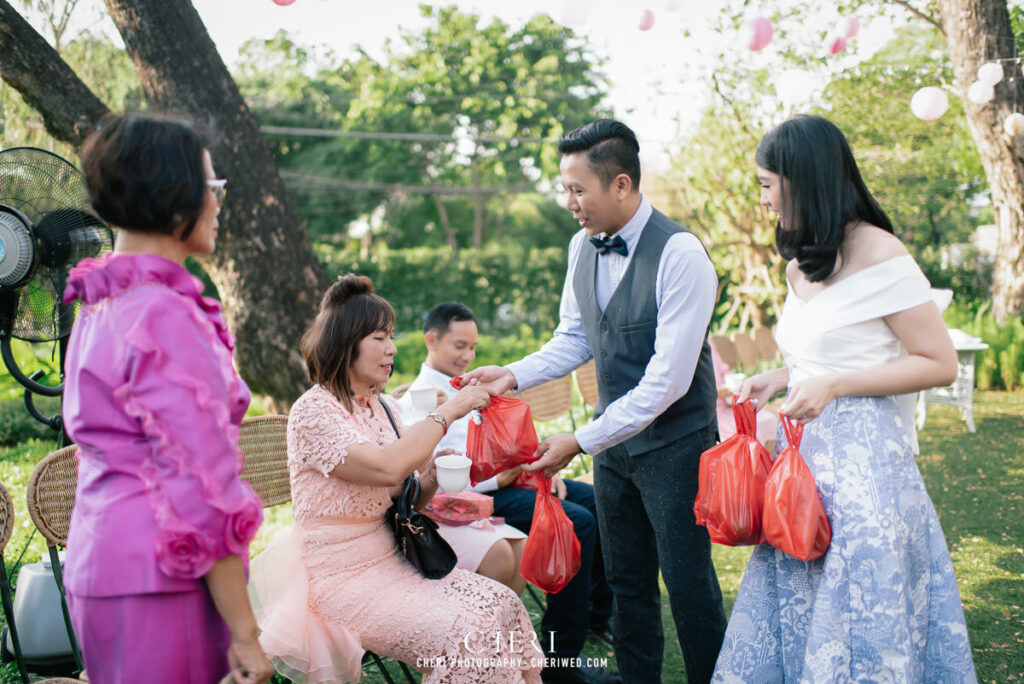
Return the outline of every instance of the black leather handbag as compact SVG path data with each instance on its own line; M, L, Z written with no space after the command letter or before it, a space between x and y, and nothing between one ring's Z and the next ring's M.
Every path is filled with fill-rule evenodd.
M401 493L395 498L386 515L386 520L394 535L399 552L427 579L440 579L448 575L457 564L457 557L454 551L438 532L438 524L427 516L415 510L414 506L420 494L420 483L414 474L410 474L403 483ZM392 414L382 399L381 403L397 437L399 433Z

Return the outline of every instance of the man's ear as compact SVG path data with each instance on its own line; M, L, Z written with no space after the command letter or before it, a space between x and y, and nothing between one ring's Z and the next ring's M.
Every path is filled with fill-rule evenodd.
M433 351L439 341L439 337L436 331L433 330L426 332L424 337L426 348L427 346L428 351Z
M613 179L612 184L613 189L618 199L622 202L633 190L633 185L632 180L628 174L624 173L620 173Z

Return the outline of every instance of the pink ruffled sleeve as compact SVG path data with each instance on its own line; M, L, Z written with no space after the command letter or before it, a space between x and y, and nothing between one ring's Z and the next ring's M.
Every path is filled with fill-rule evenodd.
M248 560L248 546L262 521L262 506L252 490L239 476L241 464L237 450L238 426L231 418L232 383L240 383L230 365L230 353L193 303L179 296L163 297L149 305L124 334L129 349L127 382L114 392L126 412L139 420L153 454L143 465L141 475L159 527L154 546L159 568L171 578L196 578L206 574L217 560L232 553Z

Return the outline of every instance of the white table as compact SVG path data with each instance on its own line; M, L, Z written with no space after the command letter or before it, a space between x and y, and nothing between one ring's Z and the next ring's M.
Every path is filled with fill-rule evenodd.
M956 380L951 386L921 391L918 396L917 411L917 429L922 430L925 426L928 404L944 404L959 408L970 433L977 432L973 417L973 401L975 352L989 348L980 338L974 337L958 329L950 329L949 333L958 354L958 372Z

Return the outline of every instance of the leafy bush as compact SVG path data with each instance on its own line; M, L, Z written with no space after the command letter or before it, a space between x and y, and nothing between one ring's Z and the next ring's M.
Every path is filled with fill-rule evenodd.
M480 249L462 249L454 258L451 249L423 247L399 250L383 250L367 259L360 259L334 246L322 243L315 246L330 277L349 272L370 276L376 291L388 300L396 310L396 332L405 333L421 330L425 313L437 303L453 300L462 302L474 310L481 332L500 336L518 333L524 324L539 334L552 331L557 324L561 290L566 270L566 251L563 247L542 249L491 245Z
M1024 321L1019 317L1012 318L1001 327L996 321L988 302L978 305L972 302L963 303L955 302L944 312L944 318L949 328L956 328L982 339L990 348L977 352L975 364L976 386L980 389L1003 389L1012 390L1024 385Z
M964 245L957 255L960 259L954 260L948 259L944 260L940 249L926 248L917 251L915 258L933 288L953 289L957 301L967 303L976 306L991 299L993 282L993 261L985 257L976 247Z
M33 439L47 440L56 438L55 432L30 416L25 406L21 395L6 391L0 399L0 446L12 446ZM37 396L33 398L37 409L47 417L54 415L60 410L57 398L41 398Z

